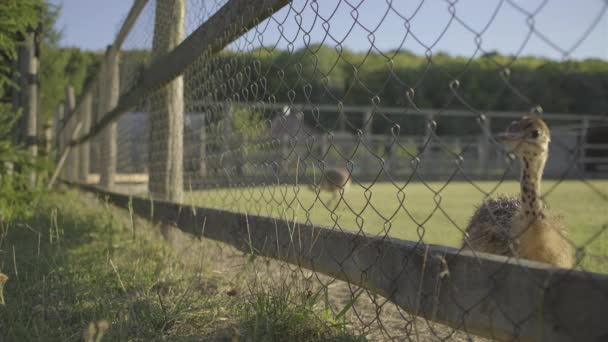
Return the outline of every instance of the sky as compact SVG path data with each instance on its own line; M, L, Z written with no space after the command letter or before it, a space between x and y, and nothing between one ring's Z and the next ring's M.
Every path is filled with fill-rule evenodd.
M274 15L273 20L267 20L230 46L234 49L250 49L260 46L296 49L310 43L324 43L331 46L340 46L357 51L373 50L383 52L399 48L408 50L418 54L444 52L452 55L469 56L494 50L507 55L533 55L559 60L569 58L577 59L594 58L608 60L608 0L403 0L295 0L292 4ZM92 50L102 50L112 42L133 1L128 0L50 0L54 4L63 4L58 24L63 31L62 45ZM124 48L150 48L155 6L151 0L125 43ZM200 25L218 6L218 0L187 0L186 32L190 32Z

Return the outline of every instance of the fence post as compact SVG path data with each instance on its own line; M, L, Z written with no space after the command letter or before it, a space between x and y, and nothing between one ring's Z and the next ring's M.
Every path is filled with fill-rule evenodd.
M183 76L178 76L160 89L154 92L149 100L150 106L149 181L149 191L160 198L171 201L181 202L183 195L183 135L184 125ZM183 40L184 30L185 4L183 0L157 0L152 52L153 60L157 60L172 50Z
M372 122L373 118L373 112L370 110L363 112L362 125L363 139L367 147L372 147L372 143L371 139L373 124ZM372 153L363 147L366 152L365 157L360 159L363 163L361 169L363 174L366 175L370 174L371 165L374 163L371 156L368 154Z
M391 133L385 137L384 144L384 169L385 171L390 173L392 171L394 152L393 134Z
M43 126L43 151L45 158L47 158L50 162L51 158L50 156L51 154L52 149L53 131L53 121L52 119L48 119Z
M103 71L100 77L102 79L101 84L101 100L100 111L97 116L100 119L117 105L119 97L119 51L109 46L106 52ZM109 189L114 188L117 159L117 124L115 120L107 126L101 133L100 150L100 186Z
M65 99L64 114L65 126L63 130L64 142L64 150L68 143L69 145L72 130L74 129L77 118L75 114L73 118L70 116L73 112L75 108L75 94L73 86L69 85L65 87ZM62 174L63 178L73 181L75 179L74 175L76 174L75 170L77 170L76 164L77 160L73 153L68 156L66 162L66 166L63 170Z
M39 156L41 153L43 158L47 163L52 161L53 159L52 155L51 155L53 147L53 125L54 127L53 119L47 119L44 123L41 128L40 142L39 147ZM38 183L47 182L49 175L49 171L44 171L38 178Z
M430 176L435 177L439 173L437 169L436 150L435 152L436 147L434 146L435 142L433 138L433 132L436 126L435 118L435 114L431 112L426 114L425 119L425 131L424 135L423 140L418 149L418 153L422 153L425 155L420 157L421 158L423 167L421 169L425 173ZM422 149L426 144L426 148Z
M23 109L21 121L21 142L25 144L32 159L36 157L38 152L37 143L37 126L38 104L38 67L39 65L36 42L38 33L33 30L29 30L25 35L23 44L19 47L18 54L18 63L20 78L20 83L21 88L18 96L15 100L14 105ZM30 171L27 175L27 185L32 188L36 183L36 176L35 171Z
M96 125L100 120L103 115L103 110L105 106L103 97L104 95L104 82L105 68L104 63L101 63L97 79L93 88L94 99L93 100L93 106L92 125ZM102 139L101 134L92 138L89 143L90 155L90 171L97 175L97 182L99 185L99 181L101 170L101 143Z
M60 156L63 147L62 134L60 131L63 127L63 123L64 103L60 102L56 110L54 122L54 132L55 132L54 136L55 156L54 160L57 162Z
M578 145L579 147L579 154L577 159L578 163L578 169L582 171L584 175L586 174L589 168L587 166L588 161L586 155L587 139L590 127L591 127L590 123L590 119L588 115L583 115L581 121L581 132L579 136L580 141Z
M67 142L66 133L68 129L67 125L67 121L65 117L65 109L66 105L65 102L65 98L64 100L64 104L60 107L63 111L61 114L61 123L60 125L61 129L59 140L60 149L58 151L58 155L57 160L59 161L63 152L67 147L66 140ZM65 168L61 168L59 174L58 172L58 177L60 178L64 178L66 173L66 172ZM65 162L64 160L64 164L65 166Z
M82 183L87 183L90 162L89 161L90 152L89 151L90 146L88 141L84 141L78 148L79 163L78 178ZM84 94L82 99L81 108L82 132L87 133L89 130L91 125L92 109L93 104L91 92L87 92L89 93Z
M323 132L318 136L319 140L319 159L322 159L323 156L327 153L328 153L328 149L330 148L329 143L330 138L329 137L332 132ZM329 162L333 164L334 160ZM323 159L326 160L324 157ZM335 139L335 134L334 137Z
M482 129L482 133L479 137L478 144L478 171L477 173L478 177L485 179L488 178L488 164L490 151L491 123L490 118L484 116L483 120L480 120L479 123Z

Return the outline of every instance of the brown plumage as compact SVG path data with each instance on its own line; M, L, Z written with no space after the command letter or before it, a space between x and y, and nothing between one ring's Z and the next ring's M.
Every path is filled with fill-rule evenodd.
M318 187L320 191L331 193L335 199L340 194L340 190L344 189L344 191L347 191L351 184L351 175L349 171L343 168L326 168L323 172L320 181L318 185L311 185L311 189L316 192L316 187Z
M541 199L540 185L544 168L548 155L548 145L550 141L550 131L541 119L533 117L524 117L519 121L511 123L505 134L498 136L497 140L508 146L521 162L521 176L520 180L521 192L519 198L501 196L497 198L484 201L474 213L467 227L463 243L463 248L472 248L477 251L508 256L519 257L551 264L560 267L569 268L573 267L573 249L567 238L567 232L563 218L547 209Z

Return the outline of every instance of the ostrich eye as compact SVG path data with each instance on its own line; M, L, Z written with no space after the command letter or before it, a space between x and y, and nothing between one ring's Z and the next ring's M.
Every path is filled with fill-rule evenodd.
M539 130L535 130L531 132L531 137L536 139L537 138L541 136L541 131Z

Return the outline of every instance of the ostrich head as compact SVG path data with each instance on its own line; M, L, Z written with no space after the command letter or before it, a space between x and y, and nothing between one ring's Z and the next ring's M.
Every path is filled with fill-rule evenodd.
M550 132L546 124L540 118L524 116L521 120L512 122L506 132L497 136L496 140L508 146L511 152L520 158L522 158L527 155L535 156L544 155L548 152L548 147L550 140Z
M539 214L543 207L542 201L540 200L541 192L540 185L545 164L548 157L548 147L550 140L550 133L546 124L539 118L526 116L518 121L512 123L504 134L497 136L497 141L503 143L509 147L511 153L515 154L521 161L521 202L524 208L524 212L528 216L533 219Z

